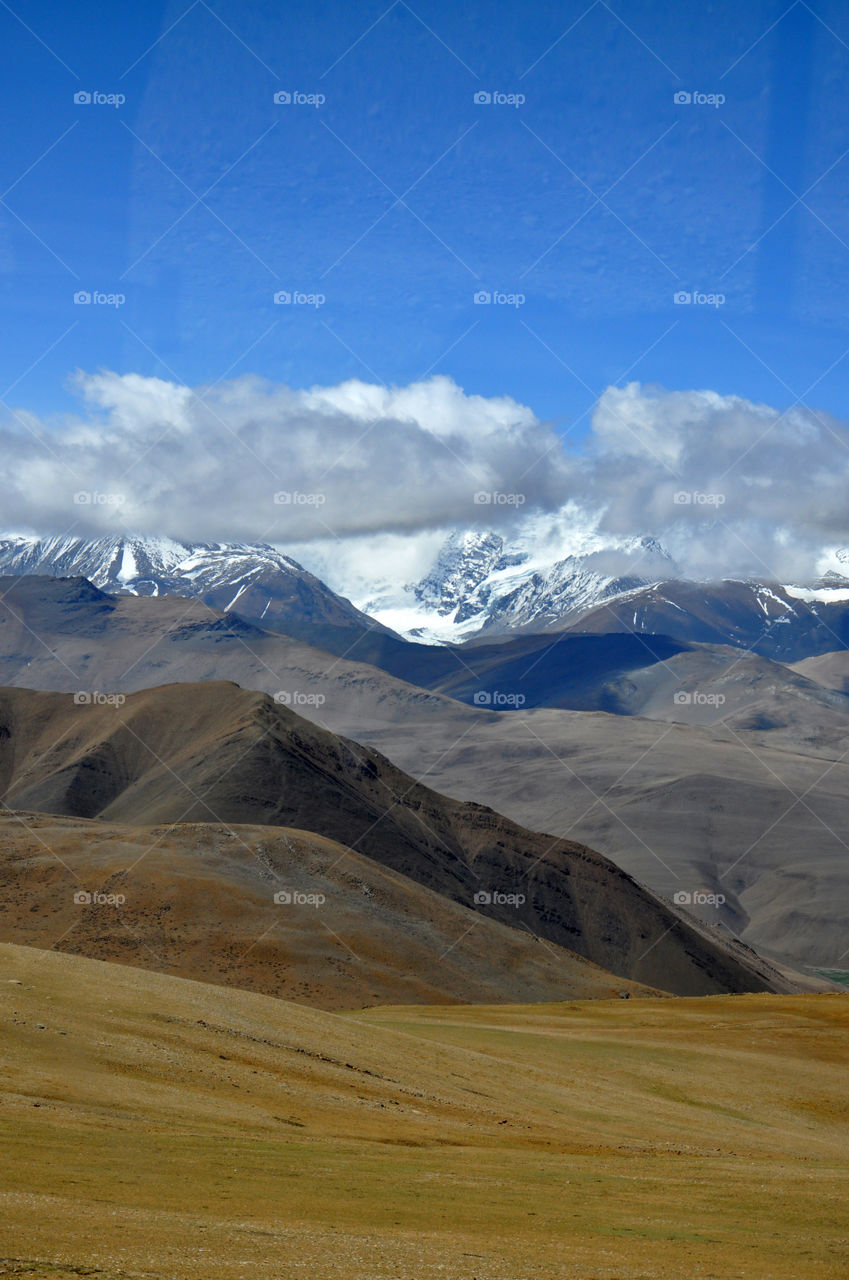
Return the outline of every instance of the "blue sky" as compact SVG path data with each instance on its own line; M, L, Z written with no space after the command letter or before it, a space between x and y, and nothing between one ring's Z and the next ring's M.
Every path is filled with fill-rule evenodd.
M845 418L849 357L849 154L849 10L836 3L602 3L362 3L197 3L71 6L18 1L0 8L4 132L0 147L0 286L4 318L0 389L6 404L44 414L74 405L68 379L74 370L151 374L195 385L250 372L299 388L356 378L402 385L431 372L448 374L470 393L513 396L579 439L596 396L607 386L634 378L674 389L709 388L784 407L798 399ZM73 304L79 290L125 297L122 306ZM273 303L280 291L325 297L322 305ZM721 304L673 302L678 292L725 296ZM125 96L122 104L73 101L79 92ZM474 303L479 292L524 297L524 303ZM325 98L323 104L274 102L277 93ZM524 103L474 101L480 94L524 95ZM724 95L724 103L674 101L681 94Z

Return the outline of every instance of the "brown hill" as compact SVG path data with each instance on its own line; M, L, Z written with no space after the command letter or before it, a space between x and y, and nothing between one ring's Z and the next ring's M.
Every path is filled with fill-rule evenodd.
M73 695L0 689L0 782L6 807L127 823L221 822L293 827L326 836L465 906L567 948L618 975L682 995L787 988L784 979L746 947L724 941L718 933L681 916L622 871L586 846L525 830L483 806L451 800L424 787L374 751L320 729L263 695L216 682L165 686L130 695L123 705L76 704Z
M324 1008L359 1008L370 1004L535 1001L659 994L610 974L573 953L479 914L364 856L314 834L278 828L192 823L150 829L21 812L0 815L0 940L38 946L252 990Z
M0 683L47 690L129 692L176 681L232 680L247 688L289 695L305 715L327 725L365 721L374 726L403 720L412 705L452 710L458 704L362 663L345 660L299 640L256 627L235 614L220 613L201 601L174 596L154 597L114 596L98 589L84 578L0 577Z
M807 679L815 682L825 688L845 694L849 693L849 650L843 649L822 654L818 656L804 659L792 665L792 669Z
M846 904L849 881L845 820L849 798L849 763L844 752L805 754L774 746L771 733L744 733L727 726L703 727L662 724L644 719L556 710L536 710L524 713L484 713L466 733L438 717L423 717L403 731L397 726L362 734L365 740L394 759L402 769L415 767L435 789L460 799L472 798L492 806L522 825L560 833L589 844L666 898L702 890L725 897L722 906L692 906L705 919L717 919L755 948L792 965L842 969L846 950Z

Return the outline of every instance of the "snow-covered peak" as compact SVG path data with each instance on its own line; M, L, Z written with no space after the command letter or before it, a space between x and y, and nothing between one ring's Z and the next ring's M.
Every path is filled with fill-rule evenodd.
M441 617L454 615L481 583L497 568L502 557L504 543L500 536L491 532L466 531L451 533L443 546L433 568L425 578L410 588L414 596L425 608L433 610Z
M160 536L120 535L95 538L59 537L6 534L0 537L0 572L42 573L53 575L86 577L100 588L142 595L159 595L165 583L175 580L189 581L203 575L221 579L231 576L238 570L242 574L275 570L285 573L306 572L294 560L268 544L212 543L185 544Z
M571 504L553 514L530 513L507 533L481 528L447 531L432 549L430 563L419 568L420 576L404 585L386 582L386 554L364 548L356 563L356 581L347 581L333 548L303 547L300 552L308 565L336 589L350 595L360 609L408 637L438 643L457 642L481 634L498 634L521 628L540 630L558 624L622 592L676 575L676 568L665 548L656 539L644 537L616 538L599 531L598 524Z

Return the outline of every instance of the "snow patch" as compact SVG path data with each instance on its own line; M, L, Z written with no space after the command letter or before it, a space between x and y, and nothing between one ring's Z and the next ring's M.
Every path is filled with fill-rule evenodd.
M116 576L121 585L125 585L138 576L138 568L136 560L132 550L128 543L124 542L121 564Z
M849 588L809 588L797 586L784 586L783 590L791 597L808 602L839 602L849 600Z

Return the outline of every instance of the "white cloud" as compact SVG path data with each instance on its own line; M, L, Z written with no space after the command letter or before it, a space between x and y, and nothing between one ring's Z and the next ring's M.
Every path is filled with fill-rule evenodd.
M637 532L658 535L686 571L700 577L750 573L790 580L814 575L824 546L849 542L849 429L828 413L797 406L786 411L709 391L672 392L633 383L624 388L608 388L599 401L593 420L593 446L588 460L589 500L604 507L603 527L619 535Z
M581 538L591 529L593 551L640 534L659 537L683 571L703 578L753 573L803 582L831 561L829 549L849 543L849 433L844 422L808 408L779 409L711 391L672 391L635 384L606 390L599 400L582 456L567 456L552 428L510 397L470 396L446 376L394 389L354 381L300 391L247 376L196 390L155 378L104 372L76 377L85 412L47 423L20 409L2 428L4 524L41 531L165 533L186 540L261 539L338 560L335 580L376 584L418 579L432 562L443 533L453 527L496 527L511 542L511 528L522 531L520 541L550 555L587 552ZM484 505L474 501L480 492L496 497Z
M79 532L129 530L194 539L244 538L283 542L391 531L418 531L474 521L481 511L474 494L519 492L525 508L557 505L567 473L555 434L526 407L507 397L468 396L448 378L438 377L403 388L382 388L355 381L300 392L248 376L196 391L160 379L106 372L76 377L88 414L44 425L22 411L10 419L0 438L5 453L5 522L61 532L76 521ZM509 517L511 506L497 501L485 513L498 524ZM80 494L92 496L89 502L74 501Z

